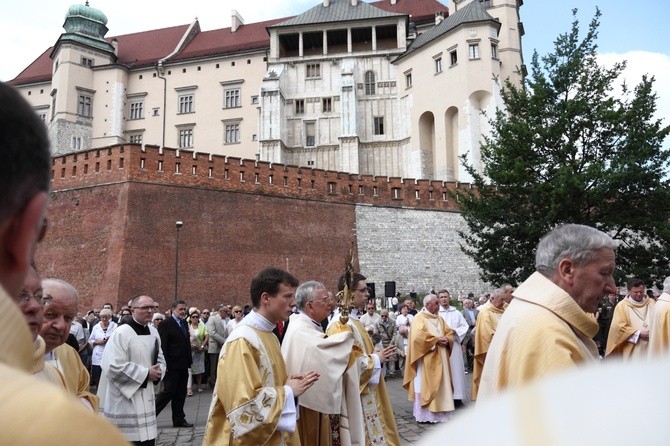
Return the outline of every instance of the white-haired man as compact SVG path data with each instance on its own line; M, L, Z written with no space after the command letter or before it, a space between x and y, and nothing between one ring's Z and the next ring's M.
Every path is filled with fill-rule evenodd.
M96 412L98 411L99 401L98 397L89 391L90 381L90 376L77 351L67 344L66 341L70 333L71 324L77 314L78 302L78 293L74 286L67 282L60 279L49 278L42 281L43 294L45 298L44 316L40 333L45 342L45 360L58 369L63 375L67 390L74 396L79 398L85 406Z
M486 357L478 395L479 400L488 398L507 388L512 388L560 370L568 369L582 363L594 361L599 357L594 338L598 330L598 322L588 314L595 312L599 301L605 294L617 292L613 277L616 244L610 236L594 228L582 225L567 224L557 227L540 240L536 253L536 271L515 290L513 299L499 323Z
M455 409L453 397L449 358L454 342L454 333L438 313L440 307L438 296L434 294L430 294L424 297L424 308L414 317L409 335L407 358L403 386L408 392L409 401L414 401L414 416L418 422L443 422L447 420L450 412Z
M299 398L299 409L298 430L302 445L330 446L334 434L340 437L342 444L364 444L365 440L362 411L360 404L358 375L355 369L349 370L348 363L349 357L354 341L352 332L344 332L326 337L320 322L327 317L330 312L332 304L328 291L322 283L315 281L309 281L302 284L297 288L295 301L299 313L291 315L281 347L288 374L297 374L304 370L314 370L320 375L319 380ZM340 415L339 432L331 432L330 415Z
M649 355L652 356L666 354L670 352L670 276L665 278L663 285L663 292L659 297L655 305L652 310L650 327L649 328L650 337L649 342Z

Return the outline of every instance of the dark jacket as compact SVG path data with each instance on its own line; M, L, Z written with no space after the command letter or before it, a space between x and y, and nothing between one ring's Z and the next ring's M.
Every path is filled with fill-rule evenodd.
M189 368L192 363L192 359L190 342L190 338L188 334L185 335L179 325L172 316L168 317L159 325L158 330L161 340L161 345L168 369L177 370L184 370Z

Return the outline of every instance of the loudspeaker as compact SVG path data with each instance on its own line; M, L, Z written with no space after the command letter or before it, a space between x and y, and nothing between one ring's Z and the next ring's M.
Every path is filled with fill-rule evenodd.
M394 281L386 281L385 284L385 297L391 297L395 296L396 292L396 282Z
M368 286L369 295L369 299L376 299L375 284L376 283L372 282L370 283L366 283L367 288Z

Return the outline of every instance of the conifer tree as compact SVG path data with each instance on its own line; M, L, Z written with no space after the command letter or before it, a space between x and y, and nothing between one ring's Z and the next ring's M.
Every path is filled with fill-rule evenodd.
M474 179L475 190L459 190L455 193L470 231L461 233L465 241L461 248L482 268L482 279L493 283L522 282L534 271L535 248L540 238L560 223L578 223L593 226L609 234L621 243L617 251L617 278L637 276L656 283L670 274L670 185L668 176L669 154L663 143L670 130L663 120L654 117L657 97L653 90L654 77L643 76L639 84L631 90L619 77L625 67L625 61L608 68L598 64L596 43L601 12L597 9L584 39L580 40L577 10L573 10L572 30L556 38L554 52L540 58L534 51L529 75L519 88L506 81L502 95L506 110L498 110L491 121L492 133L482 141L481 150L484 172L476 172L465 156L460 159ZM617 94L614 87L620 84L622 90Z

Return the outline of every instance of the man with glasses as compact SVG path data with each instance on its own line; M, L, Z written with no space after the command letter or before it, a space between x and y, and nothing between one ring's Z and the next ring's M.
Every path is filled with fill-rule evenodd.
M18 446L53 444L55 440L63 444L79 444L82 438L95 438L98 446L127 444L113 426L88 411L80 404L53 385L41 382L30 375L36 362L33 357L34 346L29 328L18 307L25 277L38 244L46 233L46 213L51 165L48 136L44 124L31 107L14 88L0 81L0 256L3 260L0 265L0 365L0 418L4 420L0 435L0 444Z
M151 322L155 307L152 297L141 295L131 300L132 319L127 323L117 328L107 344L103 353L101 366L102 372L98 392L100 399L100 414L119 427L127 440L143 445L152 446L158 434L157 429L154 390L153 384L159 382L166 370L166 363L162 352L158 331L152 326Z
M358 311L351 310L347 324L343 324L337 319L333 319L327 330L328 337L343 332L351 332L354 336L354 347L350 354L350 363L355 363L359 375L360 396L365 426L366 444L385 445L399 445L400 441L393 411L384 380L381 373L383 363L395 360L395 346L391 345L378 351L374 351L374 345L370 336L363 325L358 319ZM347 284L351 291L351 306L355 308L362 308L368 300L369 292L364 276L358 273L354 273L351 284ZM346 278L342 275L338 282L338 291L344 290Z
M344 332L329 337L325 335L320 322L330 313L332 301L328 291L322 283L315 281L309 281L300 285L296 291L296 306L299 312L290 316L290 322L281 347L288 375L295 374L305 370L315 370L320 376L319 380L299 398L299 406L298 431L302 445L330 446L333 436L329 414L339 415L341 420L337 434L340 438L340 444L365 444L362 411L358 394L358 373L348 373L348 360L353 344L353 336L351 332ZM354 378L347 380L348 375Z

